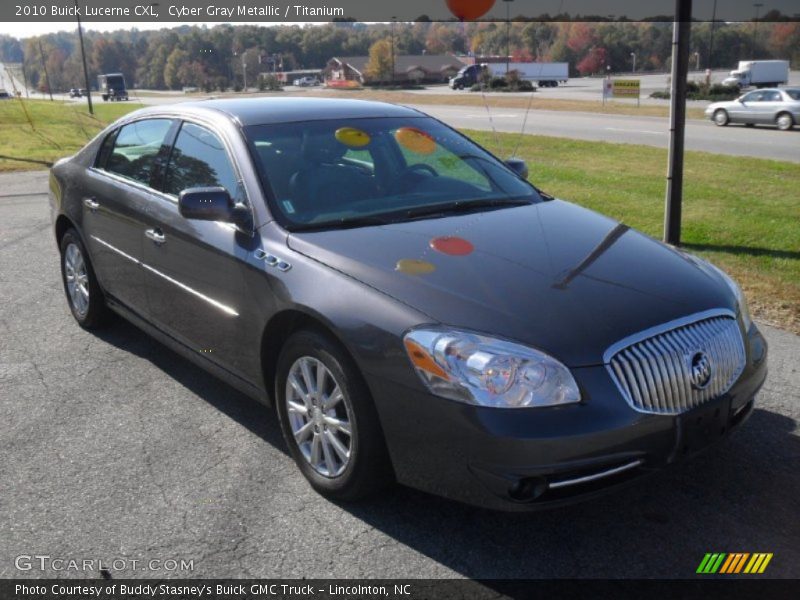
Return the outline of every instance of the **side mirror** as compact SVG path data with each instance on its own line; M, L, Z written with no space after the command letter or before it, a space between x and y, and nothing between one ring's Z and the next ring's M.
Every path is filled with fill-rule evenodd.
M178 201L180 215L188 219L192 219L212 221L231 221L234 211L234 203L226 189L221 187L197 187L184 190L180 193Z
M505 165L513 171L520 177L527 180L529 174L529 170L527 165L525 161L521 159L517 158L510 158L505 161Z

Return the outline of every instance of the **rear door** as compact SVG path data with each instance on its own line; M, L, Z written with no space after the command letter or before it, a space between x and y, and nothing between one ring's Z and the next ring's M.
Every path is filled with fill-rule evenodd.
M137 312L146 313L146 298L142 288L142 273L141 264L144 232L143 216L155 192L150 185L154 177L158 177L157 158L164 149L164 144L175 121L168 119L145 119L132 122L109 134L101 148L95 166L88 170L82 199L83 228L98 278L105 292Z
M224 186L235 200L248 203L238 172L221 136L207 126L183 121L167 160L161 194L152 203L147 225L148 237L144 245L145 278L150 313L157 326L182 343L236 375L252 382L252 373L260 371L258 354L252 350L259 347L261 331L252 324L259 322L258 300L246 284L247 260L255 249L256 238L228 223L184 219L179 212L177 198L182 190L194 187Z
M779 90L767 90L763 92L761 101L759 102L758 117L758 122L764 124L774 124L776 115L784 105L783 99Z

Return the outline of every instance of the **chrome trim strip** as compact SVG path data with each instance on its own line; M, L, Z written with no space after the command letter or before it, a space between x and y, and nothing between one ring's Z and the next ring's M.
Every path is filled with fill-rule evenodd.
M92 234L91 238L113 251L134 263L166 280L187 292L201 299L227 314L235 317L240 315L234 309L211 298L179 281L174 279L149 265L130 255Z
M572 479L562 480L548 483L548 489L557 489L589 482L614 475L637 467L644 463L644 459L638 459L629 463L603 471L596 473Z
M608 365L612 356L621 350L631 345L662 333L693 323L716 316L725 316L736 319L736 313L728 309L712 309L697 313L662 324L652 327L627 337L615 343L606 350L603 356L603 363Z

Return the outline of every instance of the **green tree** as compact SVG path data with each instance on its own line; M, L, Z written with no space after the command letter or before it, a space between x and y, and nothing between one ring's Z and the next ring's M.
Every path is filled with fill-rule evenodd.
M188 56L187 52L179 48L175 48L170 54L166 62L164 70L164 84L170 89L176 90L181 88L184 84L184 80L180 77L183 64L187 62Z

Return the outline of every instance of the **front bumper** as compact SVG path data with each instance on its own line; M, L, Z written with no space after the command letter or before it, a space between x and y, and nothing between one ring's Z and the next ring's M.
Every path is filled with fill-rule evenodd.
M549 408L505 409L478 407L447 400L391 381L367 378L373 393L398 481L425 491L483 507L504 510L531 510L586 498L688 457L719 440L743 423L752 412L754 397L766 378L766 342L754 326L746 338L747 364L741 376L727 393L679 416L639 413L625 401L602 365L572 370L584 398L580 404Z

